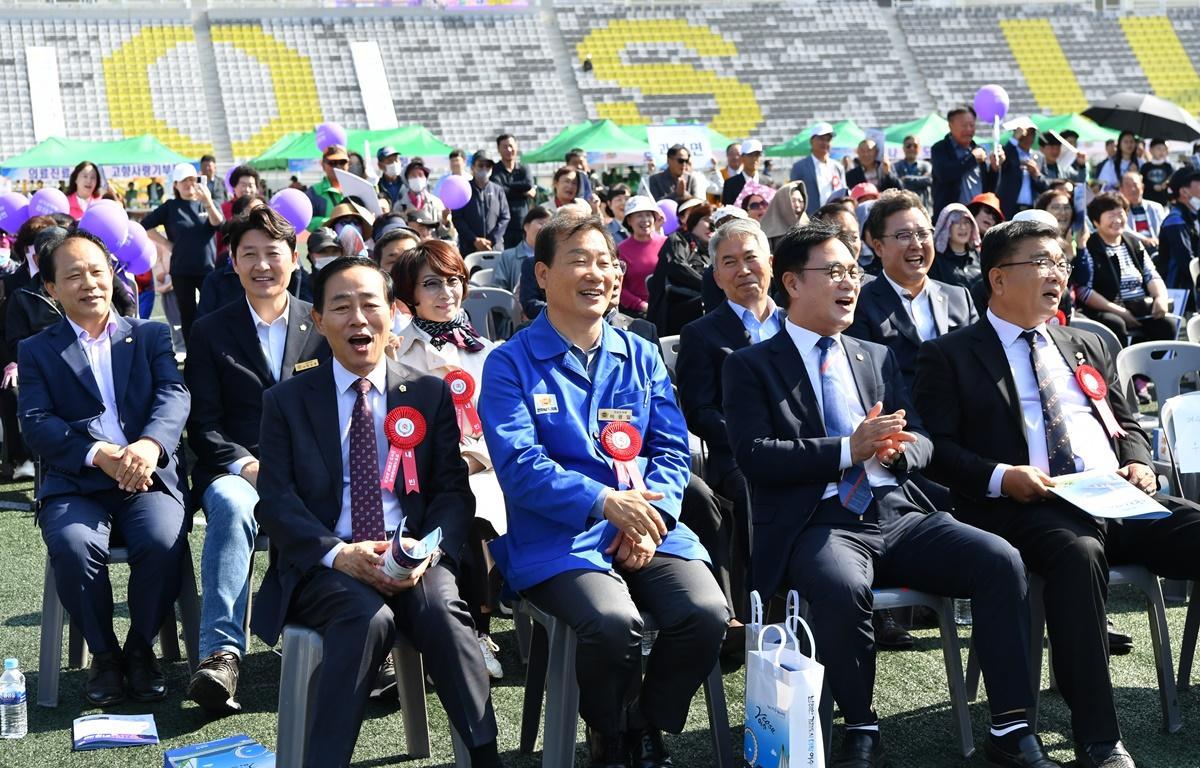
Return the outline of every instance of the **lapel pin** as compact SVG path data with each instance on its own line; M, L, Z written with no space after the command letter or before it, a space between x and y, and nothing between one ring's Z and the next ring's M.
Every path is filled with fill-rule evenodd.
M402 384L398 386L398 390L403 393L407 391L407 389L406 385Z
M125 339L125 343L132 343L133 341L132 337L126 337Z
M864 361L864 357L861 353L857 353L855 356L858 361Z
M306 323L301 323L299 327L300 332L301 331L306 331L308 327Z

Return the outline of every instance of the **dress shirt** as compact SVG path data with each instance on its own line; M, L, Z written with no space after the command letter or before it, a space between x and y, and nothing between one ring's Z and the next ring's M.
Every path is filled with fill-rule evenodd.
M247 298L247 303L255 329L260 348L276 383L280 381L287 334L290 299L277 319L270 324L261 318ZM258 460L253 456L245 456L227 465L226 469L230 474L239 475L245 466Z
M757 343L770 339L780 331L780 320L778 310L773 300L768 298L768 313L766 319L760 321L751 309L741 305L731 300L727 300L730 307L739 319L749 335L752 343Z
M1038 351L1056 386L1067 425L1077 471L1119 469L1119 463L1101 423L1095 416L1090 401L1083 393L1068 364L1047 333L1045 324L1033 328L1038 334ZM1049 474L1049 466L1042 403L1030 358L1028 343L1019 336L1025 329L1000 318L989 309L986 315L1000 338L1018 393L1029 454L1029 464ZM988 487L988 497L1000 497L1004 472L1013 466L1001 463L994 469Z
M883 276L895 291L899 297L909 317L913 322L922 341L938 338L937 326L933 315L932 301L928 292L923 285L922 289L914 298L908 290L901 286L890 278L885 271Z
M69 323L88 362L102 399L103 409L98 418L98 426L104 441L98 441L93 444L86 456L85 465L94 466L94 458L100 447L102 442L106 442L123 447L129 444L120 423L119 412L116 400L111 358L111 337L116 328L116 323L110 314L98 338L92 338L88 332L68 318Z
M820 349L816 346L821 336L814 332L796 325L790 319L785 322L785 328L801 356L820 411L824 414L824 409L820 367ZM866 409L859 399L853 375L839 334L833 337L836 343L830 349L829 354L836 355L830 368L830 373L837 379L840 391L846 394L848 407L855 429L866 417ZM873 455L863 463L871 488L897 485L896 479ZM849 435L841 439L841 453L839 469L844 470L853 465ZM827 484L822 499L838 495L837 481Z
M336 359L332 361L340 434L342 474L342 493L341 508L334 531L335 536L348 541L352 537L351 515L349 443L352 413L358 396L352 385L361 377L345 369ZM376 438L380 478L382 477L389 449L384 427L387 410L386 383L386 357L366 378L373 385L367 396L373 419ZM385 531L394 531L404 523L399 494L384 490L382 496ZM321 560L324 565L331 568L337 555L345 544L340 543L329 550Z
M838 173L837 164L831 157L823 161L812 156L819 195L818 201L822 204L828 202L833 193L841 188L841 177Z
M1022 164L1021 168L1022 178L1021 186L1016 203L1019 205L1032 206L1035 201L1029 172ZM1032 152L1022 149L1018 145L1018 158L1023 163L1033 159Z

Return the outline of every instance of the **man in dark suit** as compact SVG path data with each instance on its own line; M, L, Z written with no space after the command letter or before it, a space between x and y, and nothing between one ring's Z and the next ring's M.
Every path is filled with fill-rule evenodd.
M924 344L918 359L915 398L935 443L934 476L951 487L956 499L956 514L965 521L1003 536L1020 551L1029 570L1043 577L1048 629L1058 685L1071 710L1078 765L1128 768L1135 765L1121 744L1108 666L1105 604L1109 564L1140 564L1167 578L1194 579L1200 576L1200 512L1179 510L1161 520L1098 520L1051 496L1053 476L1094 469L1115 471L1149 494L1157 488L1148 441L1116 382L1114 366L1096 335L1045 322L1056 313L1071 268L1058 243L1056 228L1029 220L994 226L984 238L981 259L990 301L986 317L967 329ZM1107 395L1095 402L1084 393L1075 375L1087 364L1107 381ZM1109 410L1124 436L1104 426L1103 408Z
M821 223L793 229L776 245L775 266L790 299L784 330L768 341L731 354L724 363L724 409L732 452L753 490L754 539L752 581L759 593L772 596L782 587L797 589L810 605L811 624L832 695L842 710L847 730L833 768L869 768L886 764L872 701L876 657L871 624L872 586L901 586L973 599L974 639L988 689L993 728L984 748L991 763L1003 766L1053 767L1025 718L1034 698L1028 679L1026 581L1017 552L999 537L957 522L945 512L935 512L907 475L929 463L933 446L910 406L908 392L893 354L884 347L842 335L852 320L862 272L837 227Z
M202 595L200 662L187 694L210 713L224 714L241 708L235 703L240 660L248 647L243 625L250 591L249 574L257 528L254 512L258 500L259 442L263 392L276 383L315 366L329 357L329 348L310 318L311 305L289 295L287 285L299 268L294 228L283 218L265 205L232 220L227 231L231 264L245 295L195 323L184 376L193 397L188 423L188 441L198 460L193 469L193 501L203 506L207 521L201 564Z
M934 260L933 228L917 194L906 190L884 192L873 206L865 224L866 239L882 264L882 277L863 286L856 306L853 324L845 331L851 336L887 346L894 354L906 384L911 387L915 372L917 352L922 342L973 323L979 318L967 288L942 283L927 276Z
M168 327L163 324L122 318L112 309L113 275L110 255L100 239L78 230L47 246L39 263L47 293L63 307L65 319L20 344L20 423L25 442L43 466L38 519L54 571L59 597L94 654L84 694L93 706L107 706L121 701L127 692L135 701L158 701L166 696L165 680L151 645L180 591L179 563L186 546L186 478L179 472L176 455L190 400L173 355ZM132 623L122 648L112 627L113 601L107 566L110 532L115 527L130 552L129 614Z
M1043 177L1041 170L1044 163L1042 154L1033 148L1037 135L1036 127L1022 126L1014 129L1012 138L1005 147L1004 161L1000 168L996 189L1005 219L1011 219L1017 212L1033 207L1038 196L1048 188L1048 180Z
M930 214L935 221L946 205L956 202L966 205L977 195L994 189L998 170L1004 154L1001 149L999 159L975 143L976 113L970 105L960 105L951 109L947 115L950 130L945 137L932 145L930 149L930 157L932 168L932 186L933 210Z
M471 198L466 205L452 213L454 225L458 234L459 251L465 256L476 251L502 250L506 231L511 217L505 192L501 186L490 180L495 163L484 150L475 153L472 158Z
M320 729L310 737L305 765L313 768L349 765L374 676L400 629L420 652L452 724L470 749L472 767L499 766L495 722L487 677L469 612L456 587L456 574L475 509L465 466L459 452L459 427L447 385L433 377L407 380L401 367L384 359L392 321L393 294L389 277L367 258L337 259L319 272L315 280L313 321L330 346L334 359L265 391L261 433L258 520L271 539L271 559L253 615L253 629L267 644L275 644L286 621L304 624L323 633L325 659L319 671L311 726ZM404 579L391 578L380 568L394 532L399 530L410 547L440 527L441 549ZM380 488L389 452L384 416L397 419L394 440L411 435L412 462L395 476L395 491Z
M900 178L893 173L891 163L882 157L877 144L872 138L862 139L856 149L856 162L846 173L846 187L852 190L860 183L873 183L879 192L902 188Z

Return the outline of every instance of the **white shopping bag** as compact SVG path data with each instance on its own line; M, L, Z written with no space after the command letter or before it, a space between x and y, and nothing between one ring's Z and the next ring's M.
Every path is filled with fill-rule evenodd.
M746 718L744 734L744 765L753 768L824 768L824 743L819 711L823 682L824 667L815 661L815 645L807 624L796 614L795 625L802 628L809 641L812 657L803 655L796 634L786 626L768 625L759 635L757 647L746 655Z
M785 619L783 623L774 625L764 625L764 607L760 594L755 590L750 593L750 618L746 625L745 638L745 652L748 658L750 653L758 648L759 640L767 626L776 626L782 629L785 634L795 634L798 630L797 623L800 619L800 598L797 590L789 590L786 598ZM783 640L773 634L765 641L773 647Z

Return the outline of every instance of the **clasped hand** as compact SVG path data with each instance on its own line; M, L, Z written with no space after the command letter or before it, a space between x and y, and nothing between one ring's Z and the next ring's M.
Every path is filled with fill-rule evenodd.
M382 555L390 545L390 541L363 541L349 544L341 548L334 560L333 567L338 570L370 586L385 596L392 596L415 586L429 567L430 557L423 562L404 579L396 579L389 576L382 570L383 560ZM415 547L419 542L413 539L401 538L406 547Z
M661 544L663 538L667 533L667 528L658 512L649 502L664 499L663 494L646 490L631 489L623 491L609 491L605 498L603 513L604 517L617 528L632 538L640 541L642 537L648 537L655 546Z
M907 443L917 442L916 436L903 430L906 425L905 412L902 408L891 414L882 414L883 403L877 401L850 437L851 460L853 464L860 464L873 456L882 464L888 466L903 454Z
M161 449L157 443L147 438L142 438L124 447L108 444L103 445L97 452L93 461L96 466L115 480L121 490L129 493L144 492L152 486L154 472L161 455Z
M648 536L635 537L623 532L619 532L605 552L613 557L614 566L624 571L635 571L639 570L649 563L656 551L656 546L653 540Z

